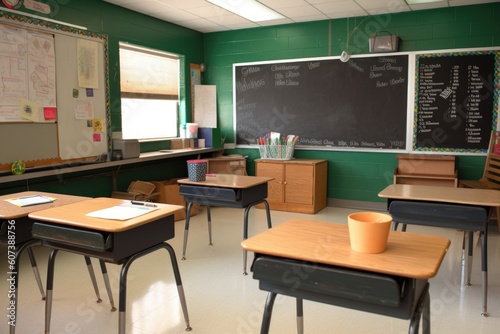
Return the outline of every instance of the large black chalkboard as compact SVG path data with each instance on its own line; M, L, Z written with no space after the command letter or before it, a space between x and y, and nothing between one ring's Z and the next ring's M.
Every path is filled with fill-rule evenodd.
M429 53L416 55L416 83L415 116L413 150L420 151L464 152L470 153L487 152L491 132L496 126L498 99L498 91L496 87L499 80L498 68L500 51L489 51L470 51L443 53Z
M333 58L322 58L286 61L239 64L234 64L234 89L236 144L256 144L256 139L271 131L301 136L297 145L304 146L356 149L384 149L405 150L407 137L408 89L408 54L393 54L376 56L352 57L347 63Z

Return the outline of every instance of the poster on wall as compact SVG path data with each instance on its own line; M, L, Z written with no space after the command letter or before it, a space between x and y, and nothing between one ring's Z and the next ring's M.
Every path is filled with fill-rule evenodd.
M54 36L50 34L41 33L6 25L0 25L0 58L3 64L9 64L9 66L0 66L0 81L3 87L0 91L0 122L54 122L55 118L46 118L43 109L48 107L56 109L56 86ZM37 106L37 110L33 110L32 106Z
M195 85L194 87L195 97L194 102L195 110L194 121L200 127L217 128L217 117L216 94L216 85Z
M195 101L195 95L194 86L197 85L201 85L201 65L197 64L190 64L190 77L191 97L191 101ZM191 108L191 119L194 119L195 113L195 105L196 104L192 103Z
M99 88L98 81L98 73L99 69L98 64L98 46L97 42L81 39L77 39L77 59L78 81L80 87L88 88L92 88L96 89Z

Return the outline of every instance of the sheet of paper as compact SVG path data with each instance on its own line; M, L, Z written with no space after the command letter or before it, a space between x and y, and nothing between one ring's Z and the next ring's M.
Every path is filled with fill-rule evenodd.
M40 195L35 195L31 196L26 196L17 198L7 199L5 200L8 202L17 206L23 207L40 204L50 203L54 201L55 199L53 198Z
M92 101L86 100L75 100L74 103L75 107L74 111L75 115L75 119L81 119L83 120L88 119L92 119L94 118L94 114L93 105Z
M97 218L119 220L126 220L134 218L148 213L157 209L157 207L148 206L142 205L123 204L104 209L88 213L86 216Z

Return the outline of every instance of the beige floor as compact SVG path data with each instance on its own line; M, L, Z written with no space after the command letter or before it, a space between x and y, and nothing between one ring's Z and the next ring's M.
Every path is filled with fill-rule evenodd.
M259 333L266 293L258 289L257 281L242 274L242 253L241 249L243 209L214 208L212 212L214 246L209 246L204 212L192 218L186 261L181 261L184 220L176 223L177 236L168 242L175 248L179 262L193 334L238 334ZM475 247L472 287L462 286L461 257L462 233L456 230L412 226L410 231L446 236L453 241L438 275L431 280L431 328L433 334L464 333L500 333L500 237L495 229L490 230L488 242L489 270L488 318L481 317L480 248ZM182 313L167 254L164 250L135 261L129 272L127 307L127 333L147 334L156 333L185 333ZM57 255L51 334L97 333L104 334L117 332L118 312L111 312L101 275L97 275L103 302L97 305L82 256L61 252ZM306 301L304 305L305 333L362 333L399 334L408 332L408 321L354 311ZM44 333L44 305L33 277L27 256L23 256L21 262L17 334ZM271 327L271 333L295 333L294 300L288 297L277 297ZM330 207L313 216L272 211L272 219L275 226L285 221L298 218L345 223L348 214L357 210ZM251 210L249 236L253 235L266 229L264 210ZM120 267L109 264L108 268L116 304L118 297L118 280ZM47 250L37 246L36 253L42 277L46 275ZM1 247L0 271L7 273L6 249ZM7 305L7 286L2 278L0 289L2 304ZM8 333L5 323L0 328L0 333ZM99 271L98 263L94 261L94 267Z

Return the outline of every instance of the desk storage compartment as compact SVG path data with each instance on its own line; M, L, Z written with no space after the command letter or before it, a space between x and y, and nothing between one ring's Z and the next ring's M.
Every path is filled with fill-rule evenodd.
M226 201L235 202L239 200L241 194L238 190L229 188L212 187L184 185L181 185L179 192L182 195L191 197L212 199L216 199L222 201Z
M175 236L173 215L166 217L144 224L128 230L111 233L65 226L41 222L36 222L33 226L32 232L34 238L41 239L44 245L49 247L61 249L89 256L103 259L106 261L119 264L123 260L128 257L172 238Z
M185 197L185 201L202 204L204 205L238 207L245 207L249 204L267 197L267 184L266 183L249 188L242 188L244 189L216 187L202 186L186 185L182 184L180 187L179 193Z
M9 230L15 233L15 244L17 245L32 239L32 229L33 221L26 217L20 217L22 218L0 220L0 244L8 243L9 227L11 226L15 226L15 230ZM9 222L13 222L12 224Z
M395 223L443 227L458 229L469 231L485 230L488 220L487 208L462 205L435 203L429 203L413 201L392 201L389 205L389 212Z
M63 226L46 224L37 222L33 224L32 234L34 238L62 243L87 249L100 251L104 251L112 247L112 241L109 233L102 233L100 232L74 228Z
M259 286L261 290L270 291L289 296L380 314L388 315L404 319L408 319L413 312L428 280L417 280L401 277L381 274L340 267L310 263L277 257L265 256L258 256L255 260L252 268L253 272L253 278L259 280Z

